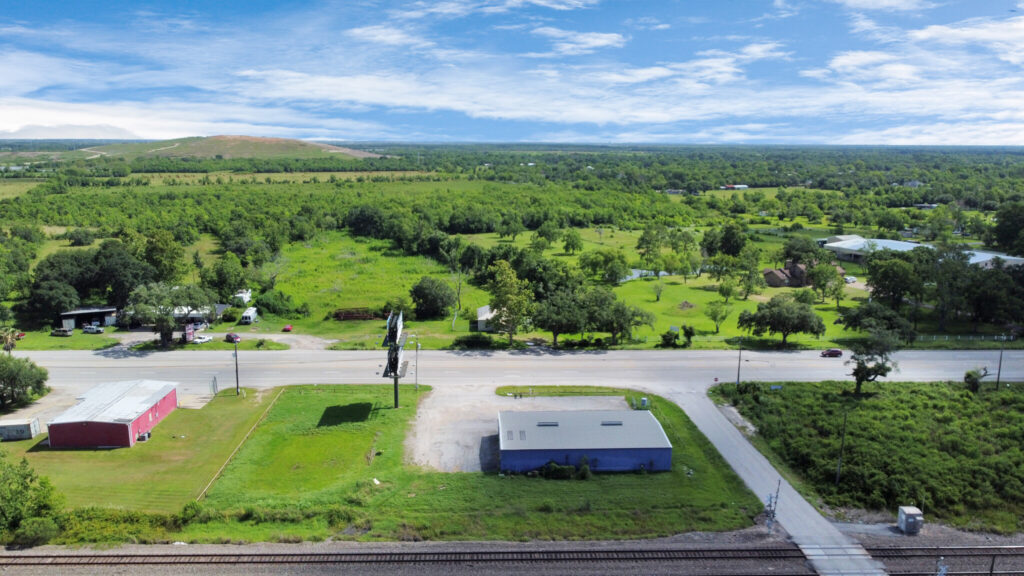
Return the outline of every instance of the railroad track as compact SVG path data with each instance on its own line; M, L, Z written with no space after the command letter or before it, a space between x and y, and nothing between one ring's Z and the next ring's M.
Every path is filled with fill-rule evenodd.
M865 549L872 557L883 562L891 576L928 576L936 574L940 559L947 569L946 574L950 576L1024 576L1024 546L964 546L960 547L875 547Z
M659 561L804 560L801 550L795 548L738 548L631 550L570 550L446 552L317 553L201 554L132 554L0 555L0 568L14 566L129 565L160 565L181 564L198 565L221 564L393 564L438 563L461 564L487 563L574 562L604 562L615 561L632 562Z

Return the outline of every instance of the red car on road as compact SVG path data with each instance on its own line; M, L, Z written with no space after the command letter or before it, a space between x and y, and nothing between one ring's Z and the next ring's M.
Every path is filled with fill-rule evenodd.
M240 336L234 333L228 333L225 338L225 341L231 343L237 343L241 341L241 340Z
M289 324L290 325L285 325L282 330L284 332L290 332L293 330L293 326Z
M822 351L820 355L822 357L842 357L843 353L841 349L836 348L833 348Z

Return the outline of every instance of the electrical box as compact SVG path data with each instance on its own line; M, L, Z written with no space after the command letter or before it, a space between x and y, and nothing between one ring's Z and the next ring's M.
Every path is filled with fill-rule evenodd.
M900 506L898 513L898 529L905 534L911 535L918 534L923 524L923 515L919 508L912 506Z

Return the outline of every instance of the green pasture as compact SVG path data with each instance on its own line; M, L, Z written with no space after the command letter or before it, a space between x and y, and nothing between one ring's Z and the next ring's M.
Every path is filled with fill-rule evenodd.
M17 197L30 190L44 180L7 178L5 179L0 179L0 200Z
M392 387L388 385L288 387L202 503L203 511L176 536L189 541L333 539L384 540L494 540L651 538L698 530L717 531L749 527L762 506L675 404L653 396L653 409L674 447L672 472L652 474L598 474L588 480L553 480L486 473L442 473L407 465L403 442L419 398L411 386L401 386L401 408L392 409Z
M316 238L308 242L290 244L283 248L279 257L267 266L266 271L276 275L276 288L291 296L297 304L308 303L312 312L308 318L278 318L268 314L256 325L236 327L242 336L281 331L285 324L293 325L295 332L340 339L342 348L376 347L384 332L383 321L337 321L328 317L335 310L341 308L368 308L378 310L390 299L398 297L409 299L409 289L424 276L432 276L448 282L454 288L454 277L440 264L423 256L409 256L393 251L388 242L351 237L346 232L319 233ZM424 347L435 348L447 346L455 336L468 333L470 319L474 318L477 307L487 304L490 297L485 291L468 283L468 278L464 278L462 292L463 309L453 329L451 317L439 320L406 321L407 332L418 335Z
M52 450L42 445L45 435L32 440L4 442L2 446L15 460L25 456L36 472L49 478L60 492L66 496L68 508L96 506L146 512L176 513L188 502L196 498L264 411L273 397L273 391L246 390L245 397L236 397L233 389L224 391L201 409L178 409L167 416L153 431L151 439L129 448L106 450Z
M136 351L157 352L174 350L195 351L235 351L235 344L226 342L223 337L216 337L210 342L199 344L192 343L186 344L181 343L179 339L175 339L171 346L166 348L162 347L157 339L135 345L131 348ZM238 350L254 351L273 350L286 350L290 348L287 344L276 342L272 340L257 338L248 338L243 336L241 341L236 345Z
M845 508L883 511L894 516L898 506L910 504L922 508L927 516L965 529L1009 533L1024 531L1024 456L1019 441L1024 424L1024 384L1003 382L997 390L994 380L985 379L978 393L970 393L962 382L886 382L865 384L863 396L852 395L853 383L843 382L764 384L760 383L724 384L712 389L712 398L735 406L757 429L754 443L819 506L841 517ZM835 484L844 417L846 421L846 435L839 484Z
M46 330L26 332L26 336L17 343L17 350L99 350L118 345L119 341L105 334L86 334L77 328L70 337L50 336L50 330ZM106 328L107 332L114 329Z

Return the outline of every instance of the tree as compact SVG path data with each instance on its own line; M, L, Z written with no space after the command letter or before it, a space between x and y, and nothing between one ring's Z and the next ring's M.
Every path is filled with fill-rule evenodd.
M229 302L237 291L246 287L247 281L247 275L238 256L231 252L226 252L223 257L211 266L204 267L200 272L201 285L209 290L213 291L222 302Z
M1011 254L1018 255L1024 254L1024 201L1002 203L995 217L996 223L992 231L997 246Z
M898 343L897 337L894 332L876 326L870 332L870 336L851 345L852 354L846 364L855 366L851 374L855 380L855 394L861 394L862 386L865 382L872 382L887 375L895 368L896 364L891 358L891 354L895 351Z
M449 285L442 281L429 276L423 276L419 282L410 289L410 295L415 307L416 318L427 319L443 317L451 306L456 303L456 293Z
M208 311L213 309L213 295L203 288L195 285L173 286L163 283L152 283L140 287L133 291L124 315L140 322L154 325L154 329L160 336L162 346L169 346L173 338L173 333L178 324L175 313L179 307L186 317L193 312Z
M667 243L677 255L681 255L692 250L697 246L697 242L692 232L679 228L672 228L667 235Z
M766 285L763 273L760 267L760 257L761 253L760 249L751 244L744 247L737 259L737 263L736 270L739 275L740 288L742 293L742 299L747 300L751 294L757 294L761 292Z
M843 310L841 314L842 323L848 329L869 332L881 329L897 334L904 342L911 342L917 337L910 322L894 311L876 301L870 301L855 307Z
M62 312L76 308L79 304L80 300L77 292L73 287L66 283L54 280L46 280L34 284L24 309L28 316L38 322L45 324L58 321Z
M17 464L10 461L5 451L0 450L0 533L12 533L33 518L51 518L64 508L62 497L54 488L47 478L38 476L24 457Z
M703 262L703 266L712 278L719 281L724 278L731 275L735 272L737 265L737 258L724 253L719 253Z
M528 281L519 279L509 262L504 260L499 260L489 267L488 271L492 279L487 285L487 289L491 294L490 308L495 314L491 321L498 329L500 333L507 334L511 345L514 336L529 318L534 306L533 294Z
M512 241L515 242L517 236L526 230L521 218L518 214L507 215L503 222L497 229L500 238L511 237Z
M888 250L881 250L871 254L867 261L869 278L868 282L873 298L884 300L888 301L891 308L898 310L907 294L915 291L916 284L923 281L915 274L914 267L905 259L898 254Z
M653 269L655 264L666 241L666 232L664 228L659 226L645 229L637 241L636 248L641 257L641 260L645 265L648 270Z
M703 310L704 315L710 319L715 325L715 333L718 334L720 326L728 317L731 313L731 308L725 302L719 301L712 301Z
M602 248L595 251L582 253L579 259L579 266L593 276L597 276L605 283L616 285L631 272L628 263L624 254L619 250L611 248Z
M463 265L462 258L467 246L463 242L461 237L457 236L447 238L441 242L440 251L443 260L453 275L456 283L455 296L455 302L457 310L461 310L462 306L461 296L464 274L467 268Z
M786 344L788 336L794 333L806 333L820 336L825 333L825 327L822 320L809 305L798 302L791 296L786 294L781 294L773 297L768 303L758 303L757 312L743 311L738 318L738 328L747 329L759 337L767 331L771 336L777 333L782 335L782 345Z
M551 244L558 241L562 234L560 227L553 220L545 220L535 231L536 235L547 240L549 244Z
M563 241L563 248L566 253L571 255L583 250L583 244L580 232L576 229L570 228L564 232L562 237Z
M1 341L3 350L11 354L17 343L17 336L19 332L13 327L9 326L0 327L0 343Z
M837 311L838 309L839 311L841 302L845 294L845 280L837 274L827 286L825 292L825 297L835 299Z
M25 402L34 396L42 395L46 390L45 384L48 378L48 371L25 358L15 358L10 355L4 356L0 354L0 409L5 408Z
M172 233L166 230L156 230L151 233L146 244L145 259L156 271L156 281L175 282L185 273L184 248L175 239Z
M558 347L558 337L562 334L573 334L582 332L586 326L586 313L580 296L577 292L566 289L560 289L538 305L533 315L533 324L538 328L552 332L552 343L554 347Z
M820 258L821 250L818 245L811 237L802 235L796 235L788 238L783 246L781 255L783 260L792 261L793 265L802 263L810 265Z
M841 281L838 271L831 263L820 262L810 267L807 271L807 277L811 285L816 291L820 293L822 302L824 302L830 285L837 281Z
M718 293L723 299L724 304L728 304L729 300L736 295L736 283L730 278L725 278L720 283L718 287Z
M155 281L157 273L153 266L133 256L119 240L105 240L100 246L93 257L88 284L92 292L101 291L109 304L123 309L133 289L141 285Z
M529 246L531 251L532 251L539 255L541 254L550 247L550 241L544 237L535 232L532 237Z
M729 222L723 227L719 243L719 250L723 253L733 256L738 256L746 244L747 237L742 227L735 222Z

